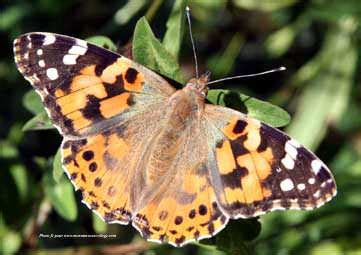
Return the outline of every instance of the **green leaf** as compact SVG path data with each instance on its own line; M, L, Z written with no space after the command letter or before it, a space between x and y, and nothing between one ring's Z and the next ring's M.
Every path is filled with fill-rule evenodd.
M143 17L137 22L136 27L134 32L133 47L133 51L132 51L134 60L139 63L176 81L183 83L185 82L179 66L177 61L173 55L167 51L159 41L155 38L153 33L146 19Z
M2 10L1 12L0 19L0 30L4 31L9 30L13 28L13 26L18 25L18 24L22 18L26 15L27 11L26 12L26 7L19 4L20 5L14 5Z
M10 168L10 172L11 174L17 189L19 196L23 202L25 200L29 193L28 194L29 188L28 177L28 173L23 165L19 164L15 164L17 165L12 165Z
M270 11L276 11L276 10L290 6L296 3L298 1L296 0L263 0L259 1L251 0L233 0L234 4L239 7L241 8L253 10Z
M224 106L228 106L237 110L244 111L250 116L268 124L274 127L281 127L287 125L290 121L290 115L286 111L279 107L258 99L237 92L226 90L214 89L216 90L209 90L208 93L207 99L214 104L216 104Z
M61 149L60 147L57 151L56 155L54 156L53 163L53 169L52 173L53 175L53 179L57 182L59 182L63 176L64 173L61 160Z
M9 159L11 158L15 158L17 157L19 153L17 147L12 143L7 140L0 140L0 158L5 158Z
M23 131L36 130L40 130L53 129L54 127L51 122L46 112L41 112L25 123L25 124L22 129Z
M188 1L186 0L175 0L172 11L169 18L166 24L167 29L163 39L163 44L164 48L168 50L172 55L178 59L180 49L183 38L185 22L185 8Z
M127 23L130 19L144 7L148 2L147 0L138 0L136 1L132 0L128 0L128 1L122 8L117 11L114 17L114 21L119 25L123 25Z
M22 241L20 233L10 230L9 230L1 236L0 241L0 254L17 254L19 250L21 247Z
M261 226L260 222L256 219L252 219L246 220L241 219L234 221L230 221L225 229L216 236L216 240L217 248L218 249L225 251L229 254L234 254L245 255L252 254L251 250L245 242L255 239L259 235L261 230Z
M96 233L105 233L107 230L107 225L97 214L93 213L92 215L92 219L93 227Z
M23 106L29 111L35 115L41 112L45 112L44 107L42 103L39 95L32 89L33 90L29 90L23 97Z
M100 46L100 47L108 49L112 51L116 51L117 49L116 45L113 43L111 39L105 36L93 36L88 38L85 40L96 45Z
M77 209L76 202L72 185L68 179L64 178L60 178L62 179L57 182L56 183L50 171L48 171L43 178L43 185L45 192L46 196L58 214L65 219L70 221L74 221L77 216Z

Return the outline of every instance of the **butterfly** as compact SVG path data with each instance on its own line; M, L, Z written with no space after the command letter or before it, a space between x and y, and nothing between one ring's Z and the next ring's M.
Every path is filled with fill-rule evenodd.
M233 109L206 103L208 75L191 79L181 90L176 90L163 77L143 66L125 57L82 40L52 33L27 33L14 40L15 61L19 70L40 96L52 122L64 138L61 147L64 170L76 189L81 191L83 202L108 223L131 224L148 240L158 242L167 242L175 246L181 246L191 241L211 237L224 228L230 219L255 217L274 210L297 209L309 210L319 207L336 195L336 184L330 171L324 163L311 152L283 132Z

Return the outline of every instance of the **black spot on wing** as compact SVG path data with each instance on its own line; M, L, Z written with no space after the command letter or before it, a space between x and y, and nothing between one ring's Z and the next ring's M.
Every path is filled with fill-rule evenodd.
M115 82L111 84L107 83L104 83L104 85L107 95L107 97L113 97L118 95L124 92L124 83L122 74L121 74L116 77L116 81Z
M222 182L226 188L227 187L228 187L232 189L241 188L242 186L241 181L242 177L246 176L248 174L248 170L246 168L237 166L238 167L231 172L227 174L222 174L221 177Z
M128 68L125 74L125 78L128 83L134 83L135 79L136 80L138 73L138 71L133 68Z
M238 134L242 133L247 125L247 122L242 120L238 120L236 124L233 129L233 133Z
M102 119L104 118L101 113L100 110L100 99L93 95L87 95L87 101L86 105L83 110L82 108L81 110L83 117L90 120L97 120Z

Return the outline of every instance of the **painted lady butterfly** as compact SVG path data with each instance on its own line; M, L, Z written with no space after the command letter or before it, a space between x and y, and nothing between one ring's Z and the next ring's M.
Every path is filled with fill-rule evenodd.
M335 182L329 169L312 153L284 133L232 109L205 103L208 78L206 74L198 79L191 79L183 89L177 90L158 74L123 56L78 39L50 33L30 33L21 36L14 41L15 60L19 70L40 95L51 120L64 138L62 145L62 160L65 171L75 187L82 192L84 203L108 223L132 224L148 240L169 243L178 247L190 241L210 237L220 231L230 219L254 217L273 210L296 209L308 210L321 206L336 194Z

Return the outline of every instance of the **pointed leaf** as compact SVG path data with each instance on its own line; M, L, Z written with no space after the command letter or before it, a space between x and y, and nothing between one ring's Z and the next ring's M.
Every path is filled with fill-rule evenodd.
M135 61L146 66L151 69L181 83L184 83L184 79L181 72L180 68L174 56L171 55L155 37L146 19L143 17L138 21L134 32L133 47L133 57Z
M24 94L23 99L23 106L29 111L35 115L41 112L45 112L44 107L42 103L39 95L33 89Z
M77 208L75 200L74 191L71 183L65 178L61 178L60 182L55 182L52 176L51 177L51 172L47 172L43 178L43 186L47 197L57 213L65 219L70 221L74 221L77 216Z
M57 182L59 182L63 176L64 173L61 160L61 149L60 147L57 151L56 155L54 156L53 163L53 172L52 170L53 175L53 179Z
M239 110L247 114L252 117L264 122L274 127L281 127L287 125L290 121L290 115L286 111L279 107L269 103L246 95L236 92L225 90L216 89L214 90L209 90L207 98L212 103L224 106L228 106L237 110Z
M185 22L185 8L188 0L175 0L172 11L166 25L167 29L163 39L163 46L176 58L178 58L179 53L181 45L183 38Z
M25 124L22 129L24 131L34 130L38 130L53 129L54 127L48 117L46 112L41 112L35 116L27 122Z

